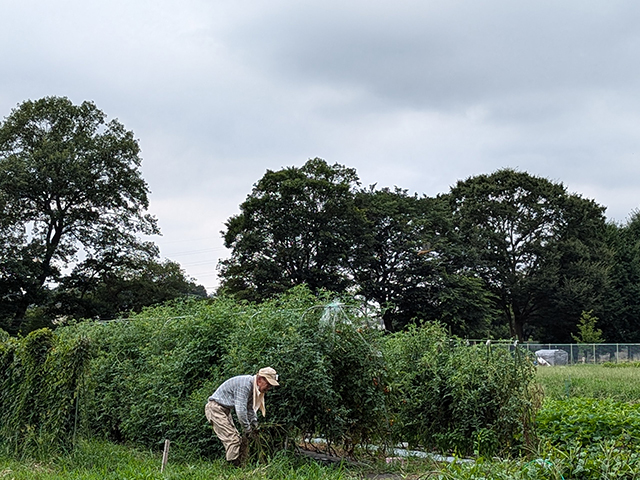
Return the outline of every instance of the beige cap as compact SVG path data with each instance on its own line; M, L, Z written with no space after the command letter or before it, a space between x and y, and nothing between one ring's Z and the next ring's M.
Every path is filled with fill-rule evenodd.
M268 382L270 384L274 386L279 386L278 379L278 375L275 369L270 367L266 367L260 369L257 374L257 375L265 378Z

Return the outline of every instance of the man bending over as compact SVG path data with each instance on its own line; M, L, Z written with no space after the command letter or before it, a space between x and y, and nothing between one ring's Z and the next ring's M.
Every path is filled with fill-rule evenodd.
M256 375L242 375L233 377L223 382L209 398L205 410L206 419L213 425L214 431L225 447L226 455L226 460L236 466L240 466L244 461L247 454L247 436L255 432L258 425L256 413L259 409L265 417L264 394L273 386L278 386L278 376L275 370L269 366L259 370ZM244 433L242 438L235 426L231 414L231 409L234 409L243 429Z

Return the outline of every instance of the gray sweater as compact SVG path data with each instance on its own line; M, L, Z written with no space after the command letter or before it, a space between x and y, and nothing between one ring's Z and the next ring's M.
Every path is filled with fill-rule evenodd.
M222 383L209 399L214 401L223 406L229 408L234 408L237 416L243 427L246 432L250 431L253 426L257 426L258 422L253 406L253 396L254 376L250 375L240 375L229 379Z

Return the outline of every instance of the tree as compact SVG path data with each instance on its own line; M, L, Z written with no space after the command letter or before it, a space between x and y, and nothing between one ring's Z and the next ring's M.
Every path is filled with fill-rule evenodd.
M407 190L384 188L378 191L373 187L356 192L356 207L362 214L363 222L354 232L354 246L349 257L351 273L355 283L355 292L367 300L382 307L385 328L390 331L399 331L409 323L436 320L444 322L454 334L464 336L483 336L486 332L492 311L488 294L476 280L450 270L446 261L448 245L441 241L440 233L444 219L440 206L433 198L408 195Z
M634 211L625 225L610 225L608 243L613 252L614 259L611 269L611 286L605 298L606 312L601 318L605 320L601 324L604 334L608 341L622 343L640 341L640 211Z
M582 310L589 310L601 300L599 296L607 282L608 253L604 241L606 230L604 208L592 201L567 193L564 186L542 178L504 168L490 175L480 175L457 183L449 193L440 197L449 207L452 218L452 227L447 234L450 242L458 249L455 260L459 269L475 272L497 299L497 304L512 335L521 340L530 335L554 339L558 341L567 340Z
M296 285L306 284L313 292L322 289L339 292L345 290L352 282L346 274L346 259L352 243L353 230L359 222L357 212L353 207L353 188L359 183L355 170L336 164L332 166L320 158L308 160L301 168L289 167L276 172L268 170L256 184L246 200L240 206L241 213L230 218L225 224L227 228L223 233L226 247L232 250L230 258L220 262L221 289L238 297L255 301L265 300Z
M348 257L351 273L356 283L356 292L368 301L373 302L383 308L383 318L386 330L393 331L400 329L414 318L424 316L426 310L433 306L433 284L434 268L433 263L428 261L428 255L421 256L421 251L428 252L425 248L432 240L427 213L428 209L425 204L429 200L408 195L406 191L397 188L393 191L387 188L376 190L374 185L357 193L355 206L362 214L363 222L354 232L353 249Z
M442 319L456 334L484 333L493 312L489 294L477 280L459 272L448 272L441 253L446 247L440 244L438 233L443 219L440 203L426 197L411 196L403 189L357 189L358 179L355 170L336 164L331 166L321 159L312 159L301 168L291 167L276 172L268 171L240 207L241 214L228 219L224 245L232 249L231 258L220 263L221 290L243 299L263 301L296 285L307 284L312 291L323 290L356 294L382 309L385 326L390 331L399 330L410 322ZM431 243L438 252L427 249Z
M593 316L591 311L587 312L582 312L579 322L577 326L578 330L578 335L571 334L574 341L578 343L600 343L604 342L601 329L596 328L597 317Z
M64 278L52 293L46 312L48 318L70 317L78 319L85 318L111 319L134 312L139 312L145 307L159 304L172 299L188 296L206 299L207 293L204 287L187 278L178 263L168 260L161 262L152 257L119 257L109 264L85 264L76 269L68 276Z
M0 126L0 263L1 313L8 329L15 332L20 326L29 305L42 303L43 299L61 278L63 271L83 258L86 265L110 255L126 255L143 250L154 252L155 246L139 242L137 234L159 234L155 218L148 214L148 186L141 176L138 141L116 120L106 121L106 116L91 101L75 105L65 97L49 97L34 101L26 101L13 110Z

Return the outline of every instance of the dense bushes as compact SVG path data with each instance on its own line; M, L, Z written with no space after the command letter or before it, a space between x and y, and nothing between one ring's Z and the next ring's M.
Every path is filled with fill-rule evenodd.
M488 454L507 451L531 442L533 434L533 416L542 398L534 385L535 370L532 362L521 349L485 346L467 346L463 341L450 338L438 324L431 324L420 328L412 328L405 332L391 336L387 343L387 355L393 395L394 436L413 445L466 454L473 452Z
M279 299L262 304L255 314L241 319L238 328L230 338L230 350L227 357L227 374L231 375L255 371L262 365L268 364L274 366L282 378L282 386L269 393L267 422L283 425L291 435L320 435L332 443L339 442L350 451L355 444L379 438L385 417L385 401L382 381L384 366L381 350L382 331L367 325L366 318L354 314L356 308L336 301L321 309L319 301L305 289L295 289Z
M305 289L296 289L278 299L256 307L222 299L211 302L178 303L148 310L127 322L75 327L94 334L98 353L92 364L91 386L95 394L86 406L91 430L114 440L131 441L152 447L160 444L164 438L171 438L174 445L202 454L218 451L221 446L204 420L203 408L208 397L223 380L233 375L255 373L261 366L270 365L277 369L282 379L282 387L269 393L265 423L275 425L289 437L317 434L348 447L377 433L385 403L381 387L374 380L381 375L382 358L375 344L382 334L378 329L368 328L348 314L350 308L336 303L334 315L319 307L319 300Z
M7 433L26 431L15 419L25 414L24 425L64 425L49 430L63 434L70 432L68 411L76 395L89 343L94 352L79 409L86 434L158 448L167 437L179 451L204 455L217 454L222 448L204 419L203 407L208 397L223 380L233 375L251 373L268 364L279 370L282 386L268 393L267 416L260 421L283 440L318 435L350 452L358 444L381 444L390 439L466 454L474 451L492 453L521 444L529 430L535 403L531 393L534 366L516 350L468 347L450 337L437 323L387 336L349 299L318 298L301 286L272 301L255 306L223 298L217 300L176 302L144 311L126 321L103 323L88 322L58 329L55 334L43 329L22 340L4 339L0 360L16 368L3 370L2 411L22 412L2 420ZM57 395L66 398L65 410L43 412L42 406ZM19 342L27 343L32 356L13 361ZM20 396L14 380L18 374L30 379L20 391L34 395ZM63 386L62 380L39 379L37 372L76 380ZM40 388L44 385L61 386L58 392ZM43 370L28 369L30 364L47 365ZM36 412L33 418L26 416L26 410Z
M235 327L235 319L241 312L241 306L233 302L221 300L214 303L192 301L172 303L164 307L152 308L126 322L113 322L105 324L81 324L73 328L93 336L97 354L92 363L89 383L92 394L85 406L86 418L90 432L113 440L133 442L154 448L169 437L176 446L186 446L199 454L218 449L218 443L214 441L203 417L204 404L214 386L221 381L223 360L228 346L228 338Z

